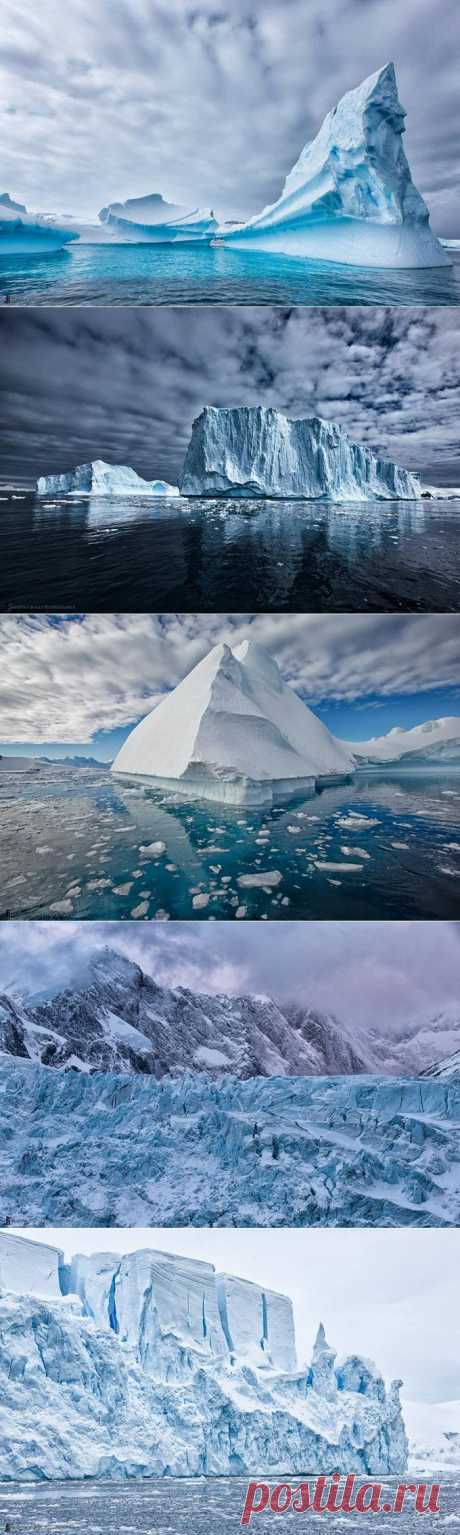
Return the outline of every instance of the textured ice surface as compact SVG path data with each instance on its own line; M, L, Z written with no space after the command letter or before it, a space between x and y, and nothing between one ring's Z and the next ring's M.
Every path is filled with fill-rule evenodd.
M34 254L56 250L78 238L78 234L74 231L63 228L52 221L27 212L26 206L13 201L7 192L0 196L0 256L15 254Z
M6 1234L0 1231L0 1292L21 1295L29 1293L48 1299L58 1299L61 1294L60 1272L63 1262L63 1254L60 1250L35 1240L33 1242L11 1234Z
M166 243L209 239L219 226L211 210L189 210L183 206L167 203L160 194L152 194L145 197L128 199L125 203L113 203L100 211L99 218L106 227L123 241Z
M188 1074L164 1079L55 1071L4 1057L0 1077L0 1222L13 1218L20 1225L113 1226L153 1225L318 1226L447 1226L460 1224L460 1079L251 1077L248 1081ZM91 1275L95 1306L104 1304L108 1280Z
M342 745L284 682L275 660L261 646L246 640L232 651L228 645L217 644L181 683L131 732L112 765L114 774L154 779L165 787L178 788L194 797L204 797L233 803L270 804L276 795L283 797L298 788L315 788L316 779L345 779L354 768L350 749Z
M179 489L161 480L145 481L130 466L110 465L102 461L95 461L90 463L78 466L73 470L66 473L39 477L37 484L37 492L39 496L50 495L64 495L74 493L80 495L90 494L111 496L116 495L137 495L141 496L156 495L163 497L178 496Z
M206 406L194 422L181 480L181 493L187 496L225 496L331 500L335 503L367 502L376 499L420 499L421 487L418 477L389 461L378 458L362 445L351 441L346 432L338 423L315 416L304 419L290 419L279 411L261 406L228 408Z
M156 1475L240 1474L245 1471L336 1469L370 1473L403 1472L407 1458L407 1443L396 1382L388 1390L374 1364L355 1358L334 1369L334 1355L320 1329L311 1369L297 1366L290 1302L277 1296L271 1322L271 1296L252 1284L216 1274L210 1265L145 1250L114 1261L108 1308L104 1314L73 1292L44 1302L37 1297L33 1252L26 1266L22 1296L0 1287L0 1478L25 1480ZM219 1285L231 1307L237 1342L230 1344L221 1322L218 1295ZM85 1261L87 1278L92 1264L98 1285L103 1271L108 1279L107 1255ZM268 1351L270 1330L281 1360L277 1363Z
M347 743L358 764L403 763L447 763L460 761L460 717L453 716L430 720L409 729L395 727L382 737L377 737L365 742Z
M399 100L394 66L391 62L346 94L326 117L315 140L307 144L287 178L279 200L240 227L223 235L227 242L321 260L367 267L393 268L432 267L450 264L450 258L430 229L428 208L413 183L402 140L405 114Z

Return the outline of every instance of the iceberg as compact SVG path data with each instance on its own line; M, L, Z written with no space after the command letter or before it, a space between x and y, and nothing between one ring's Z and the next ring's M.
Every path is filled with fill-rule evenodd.
M12 200L7 192L0 196L0 256L14 254L35 254L60 249L70 242L79 238L78 233L73 230L62 228L52 220L28 212L25 206Z
M160 194L151 194L145 197L133 198L123 203L113 203L99 211L99 220L122 241L157 243L206 240L211 238L219 226L211 210L189 210L185 207L166 202Z
M90 463L77 466L74 470L55 475L41 476L37 482L37 492L38 496L53 495L67 495L71 494L88 495L126 496L130 495L170 497L179 495L178 487L173 486L162 480L145 481L131 467L119 465L110 465L102 461L94 461Z
M284 682L276 662L264 648L249 640L232 649L227 644L218 644L161 703L136 726L125 741L111 768L114 775L146 780L193 798L201 797L231 804L272 804L274 797L286 797L300 789L314 792L317 784L345 781L354 768L352 753L334 738L327 728Z
M58 1262L60 1290L43 1298L41 1246L23 1241L23 1282L7 1252L13 1238L0 1233L0 1334L0 1479L7 1482L165 1476L242 1476L250 1473L342 1471L374 1475L403 1473L407 1463L407 1442L397 1381L388 1388L373 1362L354 1356L337 1362L320 1327L310 1368L297 1363L291 1303L286 1296L274 1296L260 1286L217 1273L211 1264L148 1250L122 1257L107 1254L74 1260L69 1270ZM236 1337L231 1343L226 1332L230 1308ZM97 1290L104 1289L104 1300L93 1303Z
M418 477L393 463L377 457L361 444L353 443L340 424L314 416L304 419L291 419L275 409L260 406L227 408L206 406L193 423L191 439L186 454L180 488L183 496L258 497L292 499L324 499L336 502L365 502L375 499L420 499L421 485Z
M405 113L399 100L394 64L388 63L355 89L347 92L325 119L315 139L304 147L277 201L239 227L226 232L221 228L218 239L252 249L274 250L294 256L361 267L394 268L426 268L452 265L450 256L431 231L427 206L413 183L402 140Z
M402 764L413 765L458 763L460 759L460 717L452 716L427 721L420 725L407 729L393 727L384 736L373 738L366 742L348 742L347 746L354 756L357 765Z

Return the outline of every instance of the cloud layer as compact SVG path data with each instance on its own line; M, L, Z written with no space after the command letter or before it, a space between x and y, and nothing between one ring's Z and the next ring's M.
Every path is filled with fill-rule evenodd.
M132 465L145 478L160 476L177 484L194 419L204 405L270 405L294 416L317 414L339 421L355 439L408 468L422 468L458 485L460 474L458 423L460 411L460 309L306 309L199 307L195 308L2 311L0 315L0 386L1 408L0 477L34 479L40 474L64 471L95 458Z
M221 216L248 215L274 199L303 145L316 133L325 114L343 94L392 57L397 67L401 98L408 112L407 149L416 183L429 202L435 229L448 235L460 231L455 190L458 168L458 72L455 46L458 12L454 0L340 0L260 0L234 0L231 6L217 1L163 0L68 0L45 0L33 9L27 0L3 0L0 93L2 104L2 160L5 187L36 208L88 215L114 199L156 191L192 206L213 206Z
M331 698L356 704L371 697L387 698L444 688L458 688L460 681L459 618L455 615L150 615L140 614L57 619L43 616L0 617L1 672L0 677L0 742L90 742L95 733L128 726L155 706L162 694L174 687L217 642L237 643L249 634L273 653L285 677L311 705Z

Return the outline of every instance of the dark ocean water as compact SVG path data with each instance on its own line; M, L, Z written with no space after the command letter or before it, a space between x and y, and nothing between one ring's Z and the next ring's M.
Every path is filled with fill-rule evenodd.
M0 1490L0 1533L10 1521L12 1535L236 1535L240 1528L248 1481L236 1477L232 1479L165 1479L138 1483L90 1483L46 1484L35 1487L15 1484ZM438 1514L422 1517L413 1510L413 1499L407 1498L407 1508L400 1514L372 1513L327 1514L327 1527L336 1530L352 1529L366 1535L375 1530L384 1535L389 1531L410 1535L420 1528L430 1530L454 1529L460 1522L460 1483L457 1476L442 1477ZM282 1527L290 1535L296 1530L312 1532L318 1528L318 1514L312 1513L296 1514L290 1511L284 1514ZM266 1535L278 1530L277 1515L261 1513L253 1517L247 1529ZM388 1493L388 1504L393 1507L396 1484L394 1479L385 1480L383 1497ZM413 1479L418 1484L421 1479L418 1473ZM423 1477L424 1484L435 1478ZM293 1487L300 1480L292 1478Z
M374 503L337 506L321 502L206 500L157 500L90 497L45 502L29 494L14 498L0 487L0 610L153 611L212 612L232 611L367 612L458 612L460 607L460 500Z
M354 268L332 263L309 261L266 252L251 252L206 245L87 244L81 243L55 253L0 257L0 302L8 292L12 302L21 305L130 305L210 303L236 304L375 305L458 305L460 301L460 251L453 251L454 266L400 271Z
M0 916L20 918L107 919L253 919L455 919L460 910L460 771L359 772L352 783L325 789L309 797L298 794L287 803L264 810L193 801L114 778L107 768L69 768L56 763L33 774L0 774L2 849L0 876Z

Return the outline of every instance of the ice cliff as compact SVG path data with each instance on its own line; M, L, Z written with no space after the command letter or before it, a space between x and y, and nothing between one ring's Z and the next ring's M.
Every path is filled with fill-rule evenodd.
M353 443L340 424L317 417L290 419L277 410L260 406L228 409L206 406L194 423L181 479L181 494L188 496L229 496L295 499L326 499L335 502L364 502L375 499L419 499L422 487L417 476L391 462L377 457L361 444Z
M25 206L12 200L7 192L0 196L0 255L15 254L34 254L56 250L80 237L75 231L63 228L53 221L28 212Z
M363 267L396 268L450 266L450 258L430 229L428 208L413 183L402 140L405 113L399 100L394 65L390 62L355 89L348 92L327 115L316 138L306 145L286 181L279 200L243 225L222 235L226 243L283 252L296 256Z
M417 765L456 762L460 761L460 717L452 716L428 721L409 729L395 727L382 737L376 737L366 742L355 742L347 744L355 759L357 765L364 764L412 764Z
M152 194L142 197L129 199L123 203L113 203L99 211L99 220L123 241L159 243L200 241L211 237L219 226L211 210L189 210L185 207L166 202L160 194Z
M0 1476L2 1480L65 1480L69 1478L220 1475L340 1470L374 1474L404 1472L407 1459L407 1443L396 1381L388 1390L373 1363L354 1355L337 1363L320 1327L310 1367L297 1365L291 1302L243 1280L217 1274L210 1264L145 1250L122 1258L107 1254L74 1259L69 1276L58 1254L58 1280L63 1292L42 1297L43 1247L22 1241L22 1276L8 1256L10 1236L0 1237L0 1363Z
M37 495L42 496L49 495L88 494L113 496L118 495L126 496L130 495L170 497L179 495L179 489L161 480L145 481L131 467L119 465L111 465L99 460L78 466L70 472L38 477L37 486Z
M284 797L299 788L314 791L317 783L345 780L354 767L350 749L343 747L283 680L278 666L269 653L252 641L245 641L233 650L227 644L218 644L159 705L134 728L115 759L112 770L115 775L153 780L182 794L236 804L270 804L275 797Z

